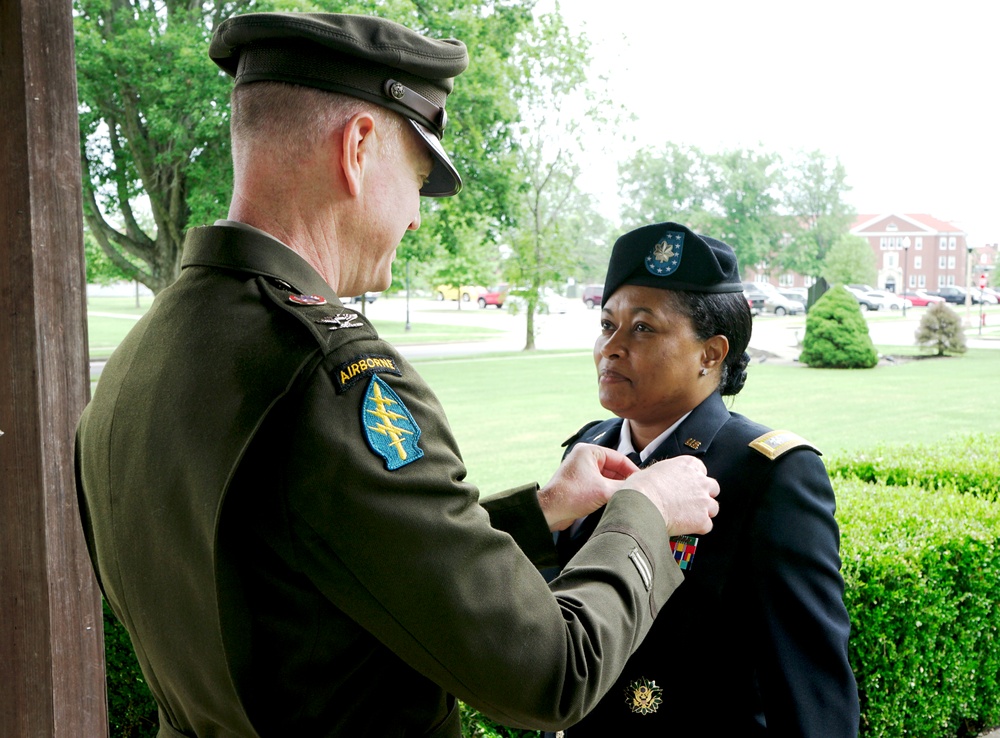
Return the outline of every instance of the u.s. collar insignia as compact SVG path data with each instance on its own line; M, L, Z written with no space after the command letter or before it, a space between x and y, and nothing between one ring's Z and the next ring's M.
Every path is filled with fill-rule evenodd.
M675 272L680 265L683 249L684 233L669 230L655 245L652 250L645 258L645 266L650 273L656 276L668 276Z
M693 565L693 560L696 552L699 539L698 536L683 535L670 537L670 546L675 560L681 570L690 570Z
M373 375L369 384L362 407L362 424L365 430L366 438L373 451L384 459L388 470L395 470L422 457L424 452L418 445L421 432L414 419L397 394L383 381L377 375Z
M632 682L626 690L626 697L630 710L635 713L643 715L648 715L656 712L662 701L662 689L653 681L641 678Z

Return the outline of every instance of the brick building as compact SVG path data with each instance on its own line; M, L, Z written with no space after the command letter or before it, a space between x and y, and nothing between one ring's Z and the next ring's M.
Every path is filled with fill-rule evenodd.
M922 289L933 291L948 285L965 286L970 277L978 274L979 251L988 251L988 247L976 250L969 245L965 233L957 226L925 214L906 214L885 213L858 215L850 230L851 234L866 238L876 255L877 281L876 287L896 292L907 290Z

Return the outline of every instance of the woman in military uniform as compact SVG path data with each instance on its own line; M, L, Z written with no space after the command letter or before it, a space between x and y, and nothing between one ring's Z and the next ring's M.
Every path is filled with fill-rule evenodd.
M834 494L818 450L793 433L769 429L727 409L723 396L738 394L745 382L752 317L742 291L737 260L730 246L671 222L642 227L621 237L615 244L605 285L600 334L594 348L601 404L618 417L584 427L567 444L596 443L629 454L642 466L687 453L701 459L720 484L720 513L710 534L673 538L671 544L686 579L658 616L651 631L613 687L591 714L565 732L567 738L594 736L807 736L845 738L857 736L859 711L856 683L846 655L850 623L844 606ZM559 535L560 564L566 568L600 516L592 514Z

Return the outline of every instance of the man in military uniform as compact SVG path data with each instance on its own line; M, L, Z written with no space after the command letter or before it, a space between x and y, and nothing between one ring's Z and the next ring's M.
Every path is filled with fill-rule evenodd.
M455 696L510 724L555 729L577 721L607 690L681 577L667 543L670 534L708 532L717 509L717 485L697 460L672 461L640 472L617 451L581 445L540 491L534 483L479 503L440 405L416 372L367 322L338 299L388 287L394 251L404 233L419 226L419 196L454 195L462 182L440 143L452 80L468 64L464 44L428 39L388 21L362 16L263 13L232 17L216 30L209 53L236 80L232 111L234 191L228 219L188 233L181 278L162 293L108 363L78 430L76 471L86 540L105 596L127 629L160 711L160 736L460 736ZM559 579L547 586L535 567L556 561L550 532L607 503L600 525Z

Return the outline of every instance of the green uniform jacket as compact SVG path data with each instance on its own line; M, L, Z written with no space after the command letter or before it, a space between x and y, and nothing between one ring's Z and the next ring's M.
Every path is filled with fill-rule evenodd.
M243 228L212 226L189 233L181 278L160 295L108 363L77 431L77 472L83 523L92 560L108 601L129 632L145 676L160 708L160 736L459 736L456 696L508 725L555 729L575 722L608 690L682 576L670 556L666 531L651 502L632 490L613 497L595 534L557 581L548 586L536 569L555 553L532 486L498 496L480 507L440 404L412 367L358 314L343 307L331 289L302 258L266 235Z

